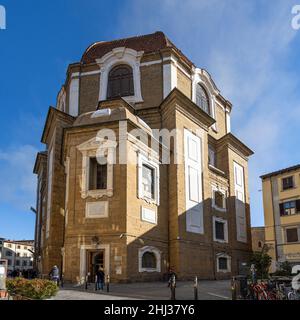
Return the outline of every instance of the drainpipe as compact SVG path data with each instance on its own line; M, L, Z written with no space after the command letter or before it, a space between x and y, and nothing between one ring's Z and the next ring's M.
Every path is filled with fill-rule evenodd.
M274 205L274 200L273 189L272 176L270 179L271 190L272 200L272 207L273 219L274 239L275 252L276 264L278 261L278 256L277 243L276 226L275 218Z

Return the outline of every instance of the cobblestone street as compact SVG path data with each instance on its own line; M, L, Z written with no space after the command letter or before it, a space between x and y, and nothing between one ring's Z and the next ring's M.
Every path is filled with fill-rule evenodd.
M83 287L75 287L67 284L52 300L126 300L130 299L149 300L170 300L170 290L165 282L151 282L149 283L114 284L110 284L110 293L94 291L94 284L90 285L86 292ZM230 281L199 281L199 285L198 296L199 300L230 300L231 298ZM176 299L181 300L190 300L194 299L193 282L177 282L176 295Z

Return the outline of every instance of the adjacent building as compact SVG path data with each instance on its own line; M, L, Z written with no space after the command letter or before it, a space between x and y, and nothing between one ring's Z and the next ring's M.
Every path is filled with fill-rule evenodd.
M86 49L80 61L69 65L65 82L57 97L56 107L50 107L42 136L46 149L37 155L34 171L38 178L36 234L36 263L41 273L48 274L53 265L58 265L64 274L65 281L82 282L87 273L93 279L97 269L102 266L113 281L148 281L161 279L172 267L181 279L190 279L196 275L203 279L222 279L238 273L248 260L251 253L251 236L248 179L248 158L254 153L232 133L230 121L232 106L222 95L208 72L195 66L161 31L152 34L117 40L94 43Z
M15 241L2 239L2 258L0 255L0 259L7 260L8 271L20 270L20 271L32 269L33 265L34 242L33 240L29 240ZM0 246L1 248L1 243Z
M265 224L265 242L270 248L269 254L272 256L273 261L271 271L275 271L280 262L288 261L294 264L300 264L300 165L291 167L267 174L262 176L263 197Z
M0 259L2 259L2 253L4 241L5 239L4 238L0 238Z

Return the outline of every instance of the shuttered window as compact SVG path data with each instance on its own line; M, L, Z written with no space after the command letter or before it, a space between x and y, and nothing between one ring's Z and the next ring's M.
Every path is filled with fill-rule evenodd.
M217 221L215 221L215 233L216 233L215 235L216 239L221 240L225 240L225 234L224 227L224 223Z
M123 97L128 96L133 96L134 94L133 74L132 69L130 66L124 65L118 65L110 71L108 78L108 83L107 98Z
M218 264L219 270L227 270L228 268L228 259L224 257L220 257L219 259L218 257Z
M152 168L144 164L142 168L142 179L143 191L145 196L150 199L155 199L155 170Z
M284 178L282 180L282 189L285 190L293 188L294 186L293 176L288 177Z
M288 243L291 242L298 242L299 238L298 240L298 229L296 228L288 228L290 229L286 229L286 238Z
M245 199L244 176L244 168L240 165L238 163L234 162L234 173L235 191L236 197L235 201L236 213L237 238L238 241L247 243L247 240L246 212L245 205Z
M99 164L96 158L90 158L89 173L89 190L98 190L107 189L107 164L103 165Z

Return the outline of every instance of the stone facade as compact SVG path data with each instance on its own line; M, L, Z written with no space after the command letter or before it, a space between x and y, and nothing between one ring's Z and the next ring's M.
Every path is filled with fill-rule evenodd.
M222 279L239 273L242 264L248 261L251 250L251 239L248 176L248 158L253 152L230 132L230 116L232 105L223 97L207 72L198 68L171 43L162 32L153 34L108 42L95 43L86 50L80 62L69 66L66 81L58 95L56 108L50 108L41 141L47 146L47 151L38 155L34 171L38 176L37 224L36 228L37 246L40 259L37 263L42 273L47 274L54 264L60 265L65 279L74 282L82 282L87 273L93 281L95 269L101 266L113 281L150 281L162 279L171 267L181 279L190 279L196 276L203 279ZM113 67L125 64L131 67L135 95L107 99L108 74ZM89 185L92 171L91 159L97 156L99 151L106 160L106 188L93 191ZM151 197L145 196L144 173L145 167L151 170ZM174 134L168 142L156 135L158 129ZM99 138L99 133L106 129L111 129L104 140ZM170 156L170 161L164 162L164 152ZM112 164L107 160L114 156L117 160ZM200 86L205 93L199 98ZM204 111L203 98L209 109Z

